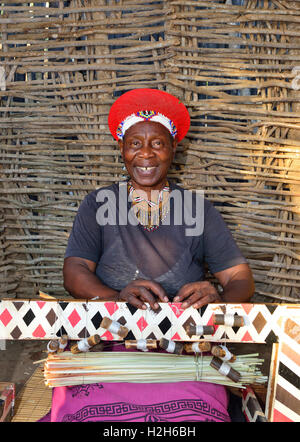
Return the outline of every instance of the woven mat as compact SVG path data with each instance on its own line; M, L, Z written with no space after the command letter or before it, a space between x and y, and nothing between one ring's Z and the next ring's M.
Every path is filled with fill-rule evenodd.
M30 377L17 397L15 403L14 415L11 422L36 422L46 414L51 409L52 389L45 387L43 371L42 373L43 364L41 364Z

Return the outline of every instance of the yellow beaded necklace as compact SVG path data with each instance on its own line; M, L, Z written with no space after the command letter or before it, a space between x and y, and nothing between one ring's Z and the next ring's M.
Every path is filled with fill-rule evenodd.
M169 199L170 187L168 181L164 187L159 193L156 201L149 200L144 197L144 192L139 192L139 189L135 189L130 181L128 183L128 191L131 201L134 213L139 222L145 230L150 231L156 230L167 215L169 211Z

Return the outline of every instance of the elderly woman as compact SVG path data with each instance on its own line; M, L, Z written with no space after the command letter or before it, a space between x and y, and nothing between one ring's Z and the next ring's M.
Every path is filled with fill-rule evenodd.
M192 211L202 227L199 232L187 235L186 217L179 217L183 222L174 222L177 212L186 210L186 204L178 205L171 196L175 191L184 198L187 191L167 179L168 171L173 160L178 142L182 140L189 129L190 119L186 107L176 98L166 92L150 89L139 89L125 93L113 104L109 116L109 127L113 136L118 142L124 163L129 175L125 194L118 183L95 191L86 196L78 211L68 243L64 265L64 283L66 289L74 298L95 299L127 302L138 308L145 309L148 303L153 310L158 309L158 302L182 302L182 308L192 307L199 308L212 302L248 302L254 292L254 286L251 271L219 213L208 200L203 199L200 212L193 207ZM174 384L101 384L102 388L86 386L85 405L80 404L70 413L59 411L53 420L111 420L202 421L206 420L223 421L230 420L227 410L228 400L224 386L198 382L181 382ZM125 205L128 214L132 208L137 223L120 222L121 201L120 196L127 198ZM209 282L204 280L204 267L205 263L223 288L221 292ZM113 222L99 216L100 207L117 211L110 217ZM80 411L89 409L91 403L99 405L101 412L86 413L83 419ZM111 413L112 404L120 404L117 412ZM116 205L105 205L110 196ZM77 388L71 398L76 398ZM106 199L100 191L105 190ZM65 389L62 397L67 398ZM61 395L56 393L58 402Z
M76 217L67 248L64 267L65 288L76 298L111 300L128 302L139 308L145 308L145 302L155 309L158 301L163 302L170 300L183 303L183 308L192 306L198 308L208 303L217 302L247 302L253 294L254 286L250 269L219 213L209 201L205 200L201 216L204 220L203 232L196 236L185 236L187 225L174 225L174 214L170 214L170 225L163 224L164 208L175 211L171 200L168 205L168 195L176 189L183 193L183 189L167 180L167 174L175 154L177 143L183 139L188 130L190 121L187 108L174 97L163 91L147 89L139 89L125 93L113 104L109 116L109 126L113 136L118 141L123 160L129 175L128 192L132 200L128 204L128 211L131 204L137 205L135 212L140 219L148 207L150 212L158 212L159 223L153 226L142 222L136 225L100 225L97 221L97 211L102 203L97 201L98 188L84 199ZM224 290L220 294L213 285L203 280L205 262ZM114 184L108 188L116 195L116 201L119 202L119 186ZM151 197L156 196L156 200L152 201Z

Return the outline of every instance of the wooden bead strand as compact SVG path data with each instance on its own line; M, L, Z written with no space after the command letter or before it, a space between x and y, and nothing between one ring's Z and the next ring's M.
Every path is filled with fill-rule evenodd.
M60 353L64 351L67 346L68 342L68 336L66 335L62 335L59 340L58 343L58 348L57 353Z
M169 353L174 353L179 355L182 353L184 345L180 343L162 338L159 342L159 346L165 350Z
M213 316L213 320L215 325L223 325L233 327L242 327L246 324L245 323L243 316L227 314L214 314Z
M214 334L215 330L213 326L207 325L188 325L186 328L186 332L189 337L193 336L197 336L210 335Z
M235 382L239 382L241 377L240 373L229 365L228 363L214 356L211 361L210 366L214 368L221 374L229 378L230 379Z
M140 339L138 340L125 340L125 348L128 349L135 349L143 351L147 351L149 350L156 349L157 347L157 342L156 340L152 340Z
M100 327L101 327L108 330L109 331L113 334L115 334L119 336L123 339L126 337L129 332L128 328L122 325L117 321L114 321L107 317L104 317L101 322Z
M219 358L224 361L233 362L236 360L236 356L230 352L226 346L224 345L220 345L216 346L213 346L211 352L213 355Z
M202 341L204 342L198 342L188 343L184 344L184 350L188 353L197 353L208 352L211 350L211 346L210 342L206 341Z
M95 335L88 337L90 338L85 338L81 340L71 347L71 352L74 354L84 352L88 352L90 348L94 346L100 342L100 340L101 340L99 335L95 334Z
M52 340L48 342L47 348L47 352L50 353L56 353L59 347L59 344L57 340Z

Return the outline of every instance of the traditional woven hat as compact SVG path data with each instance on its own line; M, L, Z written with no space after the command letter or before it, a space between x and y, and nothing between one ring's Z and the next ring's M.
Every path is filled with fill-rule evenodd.
M108 121L109 128L113 137L117 140L122 139L126 130L135 123L146 120L158 122L164 125L170 132L173 137L176 137L178 142L184 138L190 127L190 117L187 109L184 104L180 102L178 98L164 91L153 89L143 88L129 91L120 96L113 104L109 112Z

